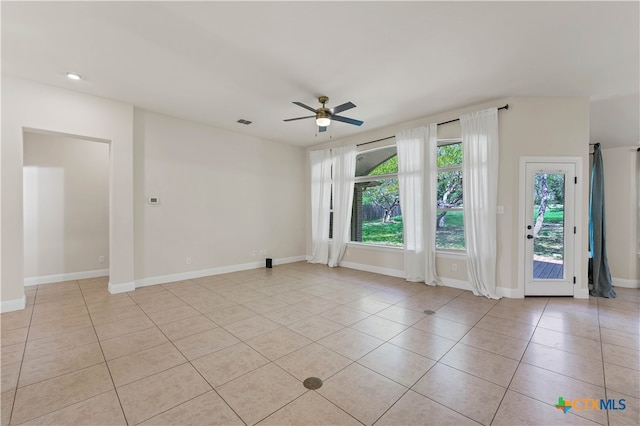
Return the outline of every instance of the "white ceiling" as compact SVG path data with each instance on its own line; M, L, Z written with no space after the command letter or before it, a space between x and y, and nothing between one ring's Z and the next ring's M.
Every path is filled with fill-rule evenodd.
M186 2L2 2L2 73L129 103L141 108L294 145L305 146L403 122L460 107L508 96L585 96L591 98L591 141L601 142L604 147L636 145L640 139L640 89L639 2ZM340 114L365 121L362 127L334 122L327 133L317 134L313 119L284 123L283 119L311 114L291 102L296 100L316 108L318 95L329 95L329 107L351 101L358 107ZM76 71L85 77L80 83L67 80L65 72ZM254 122L248 126L235 123L240 118Z

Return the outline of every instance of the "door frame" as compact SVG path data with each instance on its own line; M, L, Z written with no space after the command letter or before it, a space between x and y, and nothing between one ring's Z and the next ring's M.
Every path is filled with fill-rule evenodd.
M584 230L582 204L584 183L583 168L583 158L574 156L562 157L544 157L540 156L519 158L519 176L518 189L519 197L518 220L518 227L516 231L518 238L518 285L515 297L525 298L525 257L526 253L525 246L526 225L525 220L526 198L526 163L564 163L573 164L577 181L574 193L574 224L577 230L575 235L573 255L574 273L576 280L573 293L574 298L589 298L588 289L582 289L581 285L583 278L582 257L586 251L583 250L583 240Z
M524 212L527 238L535 232L528 227L533 227L536 220L534 212L535 176L540 173L554 174L559 173L564 176L563 239L563 273L561 278L535 278L535 240L525 241L525 282L524 286L525 296L573 296L575 283L575 269L573 252L575 248L575 194L577 186L574 182L575 175L575 164L564 162L560 163L540 162L528 162L524 164L526 169L525 208Z

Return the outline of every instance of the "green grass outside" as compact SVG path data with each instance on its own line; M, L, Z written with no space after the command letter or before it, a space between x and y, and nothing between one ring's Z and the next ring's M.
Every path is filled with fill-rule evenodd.
M362 242L366 243L399 246L403 246L403 225L401 216L396 216L388 223L383 224L380 220L364 221L362 229ZM436 247L448 249L464 249L463 219L462 212L449 212L446 217L445 223L445 227L438 229L436 235Z
M383 223L379 220L363 221L362 232L362 242L366 243L399 246L403 246L403 231L402 216L394 216L389 223Z
M539 235L534 244L535 253L542 256L553 258L560 258L563 248L564 209L562 205L549 206L545 214L545 219ZM388 223L382 224L380 220L364 221L362 231L362 242L366 243L399 246L403 246L403 225L401 216L396 216ZM463 214L455 211L447 213L444 227L436 230L436 247L443 249L464 249ZM534 211L534 217L537 217L538 205Z
M535 255L558 260L562 260L564 256L564 205L554 205L548 207L545 212L543 225L539 232L538 236L534 242L534 251ZM537 216L539 206L535 206L534 211L534 221Z
M464 232L463 215L461 211L449 211L445 217L445 226L441 228L436 228L436 248L443 249L463 250L465 248L464 237Z
M547 208L545 212L544 219L544 224L550 223L555 224L564 224L564 205L552 205ZM534 212L533 219L537 218L538 211L540 206L534 206Z

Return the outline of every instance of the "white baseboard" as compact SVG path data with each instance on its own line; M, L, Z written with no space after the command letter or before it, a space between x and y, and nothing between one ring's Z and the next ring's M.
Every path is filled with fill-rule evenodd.
M280 265L289 263L293 263L307 260L309 258L308 257L304 255L300 255L300 256L287 257L287 258L274 259L274 265Z
M135 280L135 288L167 283L222 274L257 269L265 267L265 261L254 262L207 269L186 272L161 276L151 277ZM273 259L273 266L297 262L306 260L306 255L292 257Z
M632 280L616 278L612 277L612 284L617 287L628 288L640 288L640 280Z
M0 302L0 313L4 313L21 310L25 309L26 305L26 297L24 294L22 298L4 301Z
M132 291L134 291L136 287L134 282L130 282L117 284L112 284L110 281L108 285L108 290L110 294L115 294L127 292Z
M377 266L344 261L339 264L342 267L380 274L400 278L405 278L405 271L401 270L379 267ZM470 282L466 281L443 277L441 277L442 285L454 288L471 291L471 287Z
M501 297L510 298L524 298L524 293L523 289L517 288L512 288L496 287L496 294Z
M443 285L445 286L459 289L464 290L472 291L471 283L467 281L450 278L444 277L440 277L441 280Z
M108 276L109 274L109 269L103 269L101 270L83 271L79 272L50 275L24 278L24 286L29 286L54 283L65 281L93 278Z
M377 273L383 275L401 278L405 278L405 274L403 270L399 270L371 265L349 262L341 261L339 266L368 272Z

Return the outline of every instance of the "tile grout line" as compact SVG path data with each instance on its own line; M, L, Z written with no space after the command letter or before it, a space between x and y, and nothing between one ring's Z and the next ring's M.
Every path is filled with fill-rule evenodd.
M600 321L600 308L599 297L596 297L596 304L598 324L599 339L600 343L600 348L602 359L602 367L604 387L605 399L609 400L608 399L607 381L606 374L605 361L603 344L602 339L602 333ZM608 426L610 423L609 414L609 410L605 410L606 412L606 420Z
M26 347L29 339L29 335L31 331L31 323L33 316L35 308L35 304L37 297L38 288L37 286L35 291L31 313L29 317L29 321L27 331L27 335L25 338L24 346L22 356L20 361L20 365L14 391L14 396L11 409L11 413L9 417L9 425L11 425L15 411L15 404L16 404L18 388L20 377L22 373L22 367L24 362L24 358L26 353Z
M547 298L543 308L542 312L538 318L536 324L534 325L533 332L529 337L527 341L527 344L521 356L517 361L518 362L517 367L508 384L505 392L499 402L498 407L494 413L491 422L495 421L496 416L505 399L507 391L511 390L510 387L512 385L515 375L519 368L525 365L531 365L523 361L524 356L529 348L531 347L531 343L534 343L533 339L536 330L545 329L544 327L540 326L544 313L548 310L551 305L551 299ZM375 347L360 357L356 360L349 359L350 363L346 366L328 378L334 377L337 374L356 363L361 366L382 376L396 383L399 383L394 380L390 378L383 374L376 372L358 362L372 352L378 349L386 343L390 343L390 339L391 340L400 333L386 340L382 339L383 343ZM494 303L493 307L483 314L478 321L476 321L466 333L460 338L456 340L454 345L446 351L445 351L443 355L438 358L433 365L441 364L446 365L441 363L442 358L446 356L459 342L474 329L476 328L485 330L481 327L478 326L478 324L481 320L487 316L491 316L490 314L491 310L496 306ZM598 318L598 325L599 329L598 331L600 338L600 350L603 362L602 369L603 367L603 376L605 372L604 367L604 344L602 340L602 334L603 330L600 324L600 316L602 312L600 310L600 304L596 300L596 310ZM25 360L26 348L27 341L30 334L35 311L35 297L34 300L32 311L30 314L29 325L27 332L27 336L22 356L20 369L19 376ZM341 331L347 328L357 331L366 335L371 336L370 334L361 331L353 328L352 326L358 322L363 321L372 316L377 316L376 314L380 312L372 313L361 311L368 314L368 316L347 326L340 324L342 326ZM412 388L413 384L412 386L407 387L407 388L397 400L390 405L374 423L379 421L383 416L397 404L399 400L405 396ZM368 294L363 294L355 299L351 299L347 302L340 302L336 304L339 306L347 306L351 303L370 296L376 293L372 293ZM458 292L457 295L450 299L440 307L448 305L455 300L459 300L467 302L466 298L462 297L467 292ZM422 290L414 293L410 293L405 297L401 300L397 301L389 306L396 306L403 301L414 296L416 296L422 293ZM288 402L281 407L276 409L273 413L270 414L265 417L266 418L290 404L298 399L308 392L304 392L304 393L295 398L291 401ZM285 370L276 363L277 360L283 357L288 355L288 353L277 359L269 360L269 364L275 364L279 369L292 376L292 374ZM200 395L183 402L160 413L154 414L151 418L159 415L167 411L184 404L200 396ZM182 300L182 302L189 306L193 308L190 303L185 301L179 296L169 289L163 289L170 293L174 296ZM360 422L359 420L355 419L352 415L348 413L332 402L328 400L321 394L317 393L334 406L344 412L351 417ZM564 374L555 372L552 370L547 370L555 374L581 382L583 381ZM13 411L16 401L16 397L18 388L16 384L16 388L14 391L14 397L11 416L14 415ZM155 323L143 309L142 311L149 320L153 323L155 327L159 329L159 325ZM291 330L287 325L278 324L280 329L284 328L290 330L295 333L298 334L295 330ZM102 349L102 342L98 339L102 353L105 363L108 368L108 364L104 356L104 352ZM319 345L337 355L344 356L339 354L332 349L325 346L321 344ZM229 408L245 423L242 419L226 402L221 396L222 395L218 394ZM97 332L90 313L89 314L93 330L97 336ZM111 378L114 389L119 398L115 384L111 375L111 372L109 368L110 379ZM426 398L433 401L438 404L449 409L448 407L432 399L427 396L420 394ZM416 383L424 377L433 367L432 365L416 382ZM311 340L310 338L311 342L301 348L295 350L299 350L317 342L317 340ZM84 291L80 288L83 296L83 301L88 309L87 301L84 297L85 296ZM354 280L353 285L365 285L359 281L361 280ZM249 345L245 340L239 339L240 342L249 346L254 350L253 346ZM605 396L608 395L608 390L606 386L606 382L605 380L604 387ZM562 350L562 352L565 352L571 356L580 356L579 354L575 354ZM426 333L441 337L443 337L425 330L420 330ZM280 293L276 293L273 295L266 295L266 297L277 297ZM490 351L480 348L476 348L476 349L490 353L495 353ZM415 328L415 323L411 325L408 325L406 329ZM132 298L136 306L141 309L140 306L136 300ZM187 359L187 362L195 369L192 363L192 360ZM255 286L249 288L254 291L259 291ZM495 333L502 336L512 337L498 332ZM237 306L245 306L241 303L235 302ZM198 370L196 369L199 375L206 381L206 380ZM119 399L121 409L124 416L124 411L121 403ZM458 370L473 376L475 375L468 373L463 370ZM294 306L289 302L284 302L289 306ZM461 413L458 413L474 421L477 421L468 417ZM36 288L35 294L37 299L38 290ZM341 277L335 277L331 280L337 280ZM160 328L160 332L166 337L166 335ZM328 335L329 336L336 333L341 330L336 331ZM537 400L537 398L533 398L526 395L523 396ZM256 312L256 316L263 316L263 315ZM455 320L450 320L449 318L444 318L450 321L459 322ZM201 315L207 317L203 313L197 310ZM522 395L524 395L520 393L512 390L512 392ZM609 421L608 416L610 415L607 412L607 424ZM415 352L403 348L401 348L410 352L415 353ZM213 386L209 383L212 389L217 392ZM175 345L171 339L168 340L173 344L174 348ZM423 357L429 359L429 357L422 356L424 355L416 354ZM211 352L214 353L225 349L223 348L217 351ZM290 291L295 291L296 289L292 287ZM349 307L353 309L360 310L359 309L349 306ZM241 281L234 284L238 284L242 285ZM219 326L214 320L212 323ZM574 335L570 333L565 334L572 336ZM544 401L539 401L545 404L548 404ZM495 317L500 319L505 320L504 318ZM215 291L210 289L206 288L206 290ZM400 307L398 308L408 309L404 307ZM176 347L176 348L181 354L181 351ZM349 281L341 280L344 282L348 282ZM389 321L395 322L393 319ZM375 335L371 337L377 338ZM412 311L412 308L407 310ZM377 317L380 318L387 319L382 317ZM554 332L556 330L550 329ZM452 410L456 413L458 411ZM320 314L314 314L315 316ZM221 327L226 330L224 327L220 326ZM492 330L486 330L493 332ZM583 382L589 384L589 382ZM322 338L327 337L326 335ZM144 378L149 377L148 375ZM324 300L329 300L328 298ZM298 379L294 377L297 381ZM400 385L405 386L400 383ZM202 358L200 357L195 359ZM575 311L576 313L579 311ZM255 371L255 369L251 371ZM223 297L222 295L219 296ZM126 414L125 419L126 421ZM348 289L351 290L351 288ZM578 305L575 306L578 307ZM485 380L485 379L479 378Z
M22 372L22 366L26 353L26 347L31 327L31 319L35 310L35 305L37 297L38 288L36 288L36 295L34 298L33 306L30 321L27 332L27 336L25 341L25 345L21 361L21 365L19 373L19 378ZM78 371L80 371L92 367L99 364L94 364L72 371L54 376L23 386L24 387L31 386L36 384L41 383L47 380L53 379ZM74 403L40 415L34 418L26 421L36 420L36 419L68 407L75 404ZM9 425L11 424L11 419L14 413L13 411L15 406L15 397L19 387L17 382L16 385L15 394L12 407L10 420ZM72 280L76 282L83 298L83 304L85 301L78 280ZM90 398L86 398L82 400L75 403L78 403ZM100 395L107 392L105 392L98 394ZM42 302L45 303L51 303L49 302ZM87 309L88 316L89 314Z
M251 373L267 365L272 364L277 368L281 370L290 376L302 385L302 383L300 380L288 371L276 363L277 359L276 360L271 360L267 358L269 360L269 364L265 364L265 365L254 369L245 373L238 377L234 378L227 382L228 383L239 378ZM194 365L194 367L203 378L213 389L234 413L246 424L244 420L228 403L223 396L219 394L213 385L206 380L201 374ZM305 391L299 396L288 402L282 406L270 413L262 419L258 420L261 421L277 412L287 406L307 393L309 391ZM298 350L302 349L311 345L319 342L310 339L310 343L289 353L277 358L280 359ZM240 340L240 342L248 346L253 350L254 350L258 353L261 353L257 349L252 346L246 341L234 335L234 336ZM356 362L351 360L347 358L352 362L346 366L342 369L328 377L327 379L334 376ZM291 331L297 334L294 330L290 330L287 325L283 325L279 323L277 324L281 326L277 329L286 329ZM344 356L337 353L331 349L324 346L320 344L324 348L340 356ZM258 313L254 311L250 308L246 308L257 314L255 315L263 317L263 315ZM342 411L344 411L343 409L335 405L332 401L327 400L330 403L335 406ZM260 336L261 335L269 333L270 332L266 332L261 334L257 336L252 336L251 338ZM243 303L234 302L241 306L245 307ZM288 307L295 305L286 302ZM343 324L339 324L344 326L341 330L349 327L343 325ZM321 396L326 400L323 395L319 393L317 394ZM346 413L351 417L353 418L352 414ZM345 306L345 304L340 304L340 306ZM275 296L267 296L270 297L277 297ZM221 327L226 330L223 326L219 326ZM210 354L204 355L202 357L209 355ZM338 333L337 332L331 333L333 334ZM278 308L273 311L279 310ZM192 306L186 302L189 306ZM322 338L327 337L326 335ZM377 347L373 349L374 351ZM214 353L219 351L215 351ZM263 354L260 355L264 356ZM368 315L371 316L371 314ZM225 350L224 349L219 350ZM281 308L284 309L286 308ZM243 320L238 320L241 321ZM276 330L271 330L274 331Z
M456 341L454 345L451 346L443 355L438 358L438 360L434 360L428 357L419 354L415 352L405 348L395 345L389 341L390 339L386 342L406 350L410 352L423 357L430 360L435 361L433 365L426 370L414 383L413 385L409 386L405 392L403 392L401 396L386 410L379 416L373 424L379 421L386 413L392 409L399 400L411 391L412 391L426 398L443 407L459 414L477 423L477 421L469 417L462 413L458 412L458 411L430 398L429 397L411 389L421 380L432 370L434 366L440 364L440 360L448 353L459 343L461 343L461 341L475 326L488 312L481 317L462 337L461 337ZM462 293L455 297L445 303L435 310L436 314L438 309L445 306L452 301L457 299ZM416 329L435 336L440 337L444 336L439 336L424 330ZM397 383L392 379L387 377L380 373L370 370L387 378ZM408 326L408 327L405 331L413 327L417 322L412 325ZM398 306L396 305L402 301L400 301L392 306ZM472 375L466 372L463 373ZM419 323L422 319L418 321ZM468 323L464 325L469 325ZM402 333L401 331L398 335ZM446 365L445 363L441 365ZM457 371L462 371L461 369ZM454 341L451 338L450 340ZM369 368L364 366L362 367ZM478 377L473 375L471 376ZM479 379L486 380L481 378ZM399 383L400 385L405 386L403 385ZM465 323L460 323L463 324ZM453 368L455 367L450 367Z
M105 367L106 367L113 386L113 390L117 397L121 412L124 419L128 426L130 421L128 420L121 402L119 393L117 391L113 377L102 346L102 343L97 333L93 319L89 310L88 305L84 293L81 288L80 288L84 304L90 319L96 339L99 345L104 361Z
M492 418L490 424L494 422L496 416L501 406L508 391L511 390L511 385L515 376L523 363L522 359L523 359L530 345L544 313L547 307L549 302L549 298L547 298L539 318L532 333L528 340L528 342L519 360L518 361L518 365L515 370L507 386L506 385L506 390L501 399L497 409Z
M460 370L454 367L451 367L445 364L441 364L440 360L441 360L459 343L465 345L461 341L466 335L470 333L483 318L488 315L488 314L493 307L497 305L497 303L492 306L490 310L483 314L463 336L458 339L454 345L450 348L441 356L439 358L434 365L427 370L412 386L413 387L416 383L424 378L433 367L439 364L449 367L478 378L482 380L486 380L488 383L493 383L489 381L480 377L474 375L465 371ZM458 411L430 398L429 397L418 392L414 391L438 404L451 410L477 423L481 423L476 420L469 417L465 414ZM465 293L461 293L435 310L437 316L437 310L447 305L451 302L455 300L459 297ZM502 401L502 398L496 409L496 411L494 414L494 418L497 412ZM470 324L462 323L461 324L469 325ZM506 389L503 398L506 393L507 387ZM458 321L450 320L456 322ZM493 416L492 419L493 422Z
M215 390L193 365L189 359L182 352L175 344L164 332L158 325L147 313L140 305L137 300L130 296L134 303L151 322L154 326L168 341L184 358L185 362L167 368L162 370L140 378L122 385L121 387L127 386L131 384L139 382L152 376L157 374L162 373L185 364L189 364L205 381L212 388L215 392ZM208 391L201 394L197 395L190 399L181 403L171 407L164 411L155 414L148 418L143 419L138 423L141 423L155 417L168 411L174 408L184 404L207 393ZM123 413L128 425L129 423L126 414L122 405L118 391L112 376L111 377L112 381L114 385L114 389L118 397ZM163 287L162 289L170 293L175 297L179 297L174 294L169 290ZM163 343L143 350L151 349L162 345L167 343ZM110 369L105 359L107 366L111 375ZM139 351L128 355L130 355L141 352L143 351ZM152 329L150 327L144 330ZM127 334L133 334L132 332Z
M211 387L211 391L215 392L232 412L246 425L247 424L231 405L227 402L224 398L215 388L202 374L191 362L196 360L225 349L224 347L220 349L191 360L184 354L166 334L159 326L156 322L147 315L150 320L156 327L182 356L186 359L186 363L180 365L189 364L198 375ZM210 391L197 395L190 399L181 403L171 407L161 412L155 414L147 419L144 419L143 422L153 418L169 411L175 408L185 404L205 394ZM184 303L188 306L195 310L201 315L207 317L196 309L189 303L185 301L170 290L165 288L169 293L178 298ZM209 318L211 321L219 327L224 329L226 332L226 329L214 321ZM138 305L136 300L134 298L134 301L139 308L146 314L146 312ZM134 383L144 379L151 376L147 376L145 377L130 383ZM174 366L162 371L167 371L178 366ZM243 343L243 340L238 339ZM198 334L197 332L192 335Z

